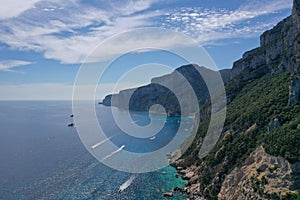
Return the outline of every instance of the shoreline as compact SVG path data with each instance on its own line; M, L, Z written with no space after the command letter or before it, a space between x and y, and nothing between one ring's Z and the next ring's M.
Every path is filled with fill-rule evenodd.
M170 153L171 154L166 155L169 160L169 165L174 168L175 168L176 172L176 176L178 176L182 179L186 181L187 181L183 188L173 188L173 192L179 192L183 194L187 195L187 199L193 199L204 200L204 197L200 196L199 195L200 190L199 192L200 185L196 183L199 178L200 177L196 174L197 168L195 165L188 165L183 157L182 149L191 142L190 140L192 135L191 135L182 143L181 147L174 152ZM196 123L200 123L196 120L194 120L192 127L192 129L198 128L198 127Z
M164 179L165 183L163 187L160 191L162 193L160 194L162 198L172 199L183 200L187 199L188 197L186 193L181 192L181 188L184 188L187 183L187 181L183 179L182 178L178 173L176 168L170 165L156 172Z
M186 182L183 187L174 187L171 192L167 193L167 195L177 192L187 196L187 199L193 199L200 198L202 197L196 194L195 193L195 188L193 188L193 183L194 185L197 181L198 177L195 172L197 167L193 166L188 167L184 165L185 159L180 157L182 157L183 156L179 148L177 151L171 153L166 155L166 156L169 161L169 166L175 169L176 171L175 177L183 180L186 181ZM170 197L171 199L171 196L164 196L166 197Z
M190 119L191 117L194 121L192 127L191 132L188 138L181 144L180 148L175 151L168 154L166 156L169 161L169 165L174 168L175 168L176 172L176 176L178 176L183 180L187 181L183 188L173 188L173 192L179 192L183 194L187 195L187 199L198 199L200 200L205 199L201 196L199 196L199 192L200 185L197 185L197 181L199 177L196 173L196 166L192 165L188 165L183 157L182 149L187 150L185 148L188 144L187 149L191 143L192 143L191 138L193 131L195 131L195 135L198 131L193 129L198 129L198 127L199 121L195 120L196 114L195 112L194 114L189 116Z
M178 162L174 163L172 163L168 166L172 168L176 171L175 176L176 179L180 179L186 182L181 187L177 186L171 188L171 190L167 191L162 194L164 198L174 198L174 196L179 194L186 197L187 200L191 199L195 199L204 200L204 197L200 196L199 195L197 189L199 185L196 184L198 177L195 172L196 167L195 166L189 167L185 167L181 166ZM184 159L179 159L178 161L180 162L184 162Z
M179 192L184 195L186 195L188 200L191 199L205 200L204 199L204 197L199 195L200 184L197 184L197 179L198 181L199 177L196 173L197 169L196 166L193 165L188 167L184 166L183 162L186 160L182 159L179 159L173 163L172 163L169 165L176 169L176 176L180 177L181 179L186 181L186 182L183 188L173 188L173 192Z

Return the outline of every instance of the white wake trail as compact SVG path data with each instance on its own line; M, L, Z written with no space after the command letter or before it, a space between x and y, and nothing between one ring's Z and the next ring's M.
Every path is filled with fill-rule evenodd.
M132 183L137 176L138 175L132 175L128 180L121 185L118 192L120 193L121 192L128 188Z
M105 139L97 143L90 148L93 149L94 149L98 147L108 141L115 136L111 136L111 137Z
M106 159L111 157L115 154L121 151L125 148L125 145L122 145L120 148L114 151L103 158L102 161L106 160Z

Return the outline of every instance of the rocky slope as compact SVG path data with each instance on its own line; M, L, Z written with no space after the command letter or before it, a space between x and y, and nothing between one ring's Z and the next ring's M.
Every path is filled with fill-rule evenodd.
M186 190L190 199L195 199L199 198L208 199L216 199L217 197L225 199L235 198L248 199L283 199L286 197L292 197L287 199L295 199L294 193L300 189L299 181L300 169L292 166L299 166L300 162L300 103L288 105L288 81L289 73L274 75L268 75L261 78L248 84L241 90L239 94L227 107L227 118L225 123L224 130L216 146L209 155L202 159L199 159L198 154L200 148L208 126L208 120L204 120L200 125L196 138L190 148L185 153L182 158L172 164L179 169L184 169L186 173L192 172ZM268 166L268 170L263 171L261 166ZM273 167L275 161L281 164L276 165L276 171ZM269 172L275 173L273 179ZM266 151L262 151L262 143ZM272 185L266 184L265 179ZM283 181L282 177L288 177ZM261 179L264 173L265 178Z
M275 157L270 155L266 153L263 146L259 146L246 160L242 165L235 168L231 173L227 175L221 187L220 193L218 195L218 199L223 200L233 200L256 199L269 199L276 194L281 197L294 194L297 192L291 190L293 180L292 177L292 168L290 163L286 160L281 157Z
M279 23L272 29L262 34L261 39L261 46L244 54L242 58L234 63L231 74L231 79L226 86L226 90L228 97L227 115L223 134L212 152L203 159L198 159L198 151L200 147L208 125L207 120L201 123L195 141L182 158L172 165L193 172L186 189L190 199L297 199L297 192L300 188L299 180L300 168L300 107L299 98L300 47L300 24L300 1L294 0L292 15Z

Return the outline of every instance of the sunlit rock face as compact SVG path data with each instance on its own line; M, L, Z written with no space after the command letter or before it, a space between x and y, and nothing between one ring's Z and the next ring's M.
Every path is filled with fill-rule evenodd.
M300 40L300 16L299 1L295 0L292 15L280 22L273 28L263 33L260 38L260 47L252 50L245 53L242 58L234 63L231 76L232 79L240 75L243 77L243 80L248 80L254 78L258 78L268 73L278 73L289 70L293 73L299 72L299 66L300 50L299 46Z
M271 197L272 193L276 193L281 196L285 196L289 193L295 193L297 192L290 189L293 183L292 176L292 167L290 163L281 157L277 157L267 154L262 146L259 146L249 157L243 164L241 167L236 167L231 173L227 175L222 185L220 193L218 194L218 198L222 200L233 200L256 199L263 199Z

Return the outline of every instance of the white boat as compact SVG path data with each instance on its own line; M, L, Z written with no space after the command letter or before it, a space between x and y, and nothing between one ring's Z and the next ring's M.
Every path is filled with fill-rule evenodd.
M154 136L149 139L152 140L153 140L157 137Z

